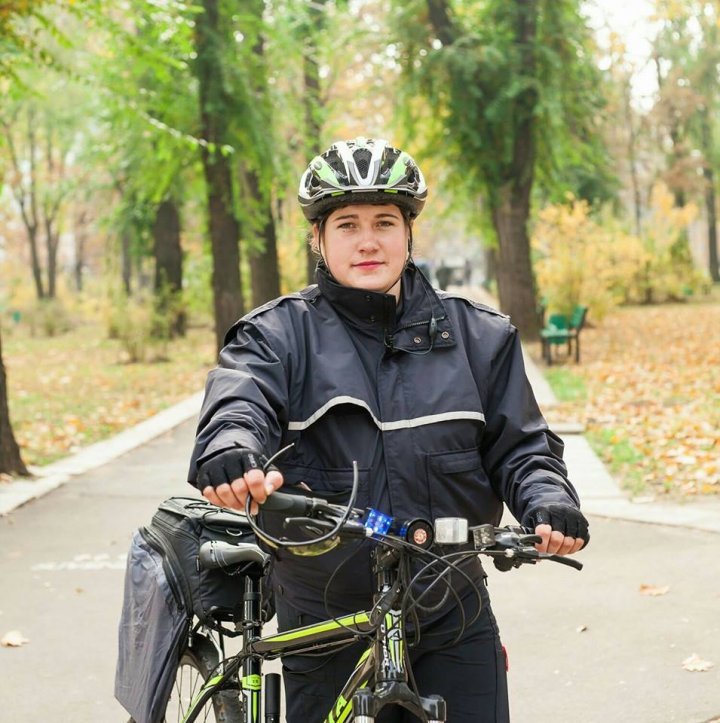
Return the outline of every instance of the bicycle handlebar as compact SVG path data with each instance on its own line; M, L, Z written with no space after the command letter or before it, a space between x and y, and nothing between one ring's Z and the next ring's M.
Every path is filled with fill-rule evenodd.
M261 510L276 513L285 513L293 527L301 527L307 522L310 528L318 519L337 525L337 536L342 539L375 538L414 548L428 549L433 543L433 527L428 521L414 520L399 523L388 516L375 510L348 509L319 498L276 491L260 506ZM470 542L477 553L492 557L498 570L506 570L525 564L534 564L540 560L549 560L581 570L584 564L572 558L538 551L534 546L542 540L533 530L521 527L496 527L490 523L469 528L467 539L458 540L457 544L466 544ZM286 546L292 548L295 544L289 541Z

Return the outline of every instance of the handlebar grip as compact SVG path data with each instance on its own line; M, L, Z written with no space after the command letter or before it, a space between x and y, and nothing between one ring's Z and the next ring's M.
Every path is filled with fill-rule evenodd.
M201 544L198 555L198 563L201 568L209 570L216 569L226 569L242 563L253 563L263 566L267 560L268 556L260 550L257 545L250 543L237 543L233 544L218 540L212 540Z
M264 503L259 506L262 511L280 512L295 516L305 516L312 507L310 504L311 500L303 495L292 495L276 491L267 497Z

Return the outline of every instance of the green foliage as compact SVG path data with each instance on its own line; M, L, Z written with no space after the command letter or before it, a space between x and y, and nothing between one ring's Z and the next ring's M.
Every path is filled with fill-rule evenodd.
M576 0L540 0L536 38L526 47L515 41L515 28L521 8L519 3L502 0L448 3L455 40L450 45L439 42L427 21L426 2L397 3L396 26L402 29L401 45L403 52L405 122L428 131L425 151L453 167L452 190L474 201L481 193L488 199L488 211L497 205L499 189L508 182L517 182L514 152L515 137L529 120L533 120L537 157L538 180L547 188L559 194L590 175L590 168L608 169L605 153L598 139L596 119L602 107L602 79L593 61L593 46ZM586 179L581 185L582 191L602 198L612 192L607 188L591 189ZM417 97L428 100L424 106L417 102Z

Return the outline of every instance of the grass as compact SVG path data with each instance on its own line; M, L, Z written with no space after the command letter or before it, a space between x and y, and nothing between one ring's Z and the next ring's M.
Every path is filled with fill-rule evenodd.
M582 377L567 368L550 367L545 370L544 375L557 399L561 402L584 402L587 398L587 390L585 382Z
M621 430L611 428L589 429L586 436L591 447L609 468L613 475L622 479L624 488L633 496L643 495L647 490L647 486L643 478L642 466L643 456L628 439L624 437Z
M147 362L128 364L120 341L107 339L101 324L86 323L64 334L53 337L32 336L23 326L3 330L3 358L7 371L11 422L25 462L30 465L44 465L127 428L203 389L207 372L215 363L214 335L211 329L191 328L186 337L169 342L155 355L150 351Z

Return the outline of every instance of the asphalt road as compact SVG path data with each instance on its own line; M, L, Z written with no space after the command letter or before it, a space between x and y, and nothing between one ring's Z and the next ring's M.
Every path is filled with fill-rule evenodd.
M580 722L704 723L720 716L720 534L591 517L592 542L582 557L586 568L581 572L548 563L502 574L490 569L490 589L504 641L509 651L512 720L516 723ZM159 501L173 494L186 494L189 490L184 481L194 423L189 422L109 463L75 478L58 489L0 519L0 636L17 629L28 641L20 647L0 647L0 721L30 723L114 723L128 718L113 696L117 622L121 605L125 555L133 529L149 520ZM692 654L715 665L706 672L689 672L682 665ZM663 595L641 594L643 584L668 589Z

